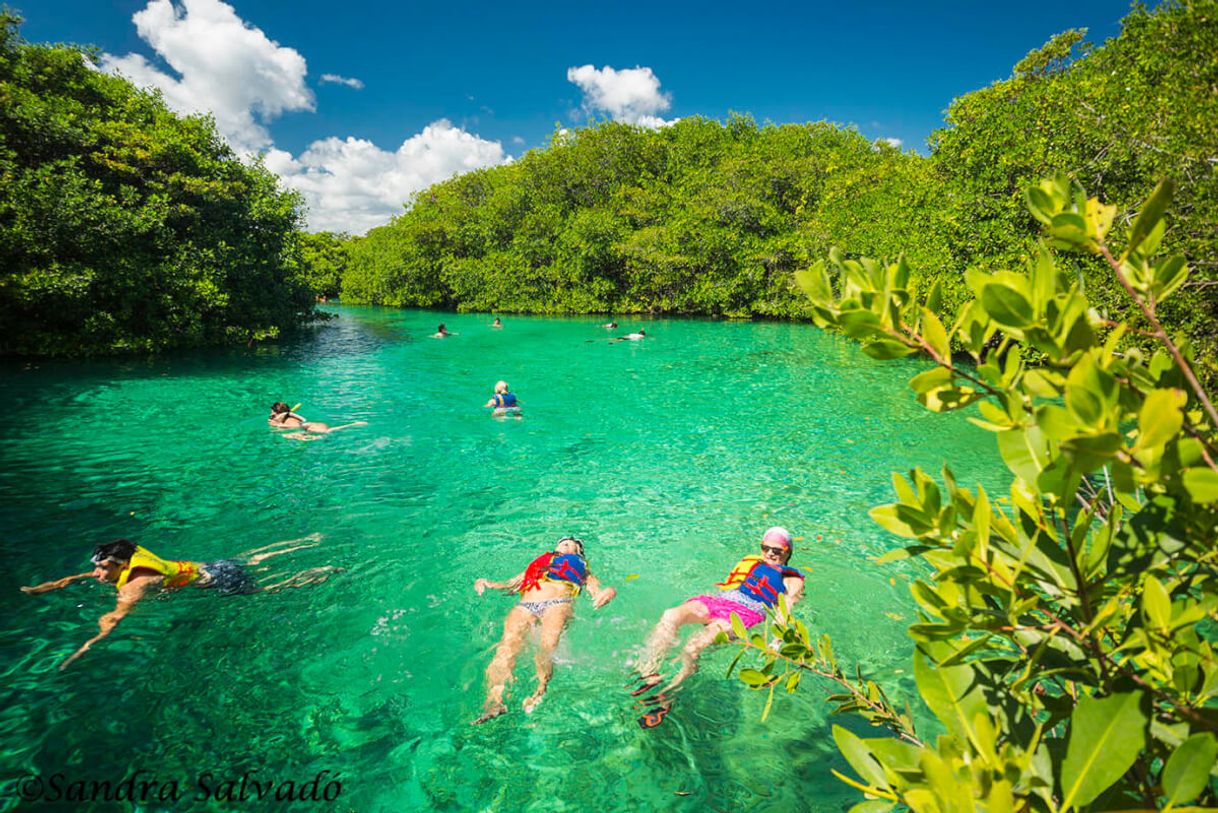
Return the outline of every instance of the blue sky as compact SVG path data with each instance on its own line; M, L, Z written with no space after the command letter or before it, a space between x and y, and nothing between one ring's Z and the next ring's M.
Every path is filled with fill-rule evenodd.
M239 152L267 154L267 165L307 197L310 226L359 233L390 218L413 191L467 169L500 163L544 144L556 127L580 126L593 116L653 125L696 114L722 119L732 110L777 123L826 120L855 126L869 138L899 139L904 148L926 152L926 140L953 98L1008 76L1015 61L1062 29L1085 26L1095 44L1115 35L1129 6L1125 0L1028 1L1017 3L604 3L322 3L315 0L7 0L27 18L21 33L28 41L95 44L106 54L100 66L161 89L171 106L184 111L209 110Z

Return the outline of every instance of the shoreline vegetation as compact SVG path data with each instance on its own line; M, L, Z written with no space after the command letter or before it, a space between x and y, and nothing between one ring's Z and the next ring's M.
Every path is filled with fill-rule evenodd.
M1023 209L1022 188L1061 170L1118 208L1116 223L1131 223L1136 207L1165 176L1176 182L1177 221L1164 246L1184 254L1197 276L1160 315L1166 326L1191 338L1199 358L1218 357L1214 248L1218 243L1218 55L1218 4L1207 0L1132 8L1119 36L1093 48L1079 29L1059 34L1017 64L1009 78L954 100L925 157L829 123L763 125L735 113L724 122L693 116L657 131L608 121L554 134L547 148L528 152L514 163L461 175L420 192L393 221L360 237L303 231L303 202L260 163L243 163L222 140L209 117L173 115L158 95L92 69L90 48L24 43L14 12L0 15L0 273L0 354L76 356L238 343L274 338L323 318L314 302L339 295L348 304L547 314L637 314L812 320L808 303L793 284L794 274L837 246L849 256L906 257L921 291L938 284L949 307L970 298L965 272L1017 266L1033 254L1038 225ZM1143 327L1096 257L1068 262L1102 315Z

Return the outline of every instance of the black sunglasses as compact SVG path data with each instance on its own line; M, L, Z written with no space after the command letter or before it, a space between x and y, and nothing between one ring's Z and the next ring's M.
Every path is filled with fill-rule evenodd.
M782 554L788 552L786 548L773 547L762 544L761 548L764 552L771 553L777 556L781 556Z

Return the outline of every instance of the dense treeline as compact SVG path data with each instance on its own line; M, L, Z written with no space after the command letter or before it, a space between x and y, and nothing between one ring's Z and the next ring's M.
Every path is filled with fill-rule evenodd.
M941 282L949 304L968 298L963 272L966 268L1012 265L1028 255L1038 232L1020 197L1028 183L1059 170L1071 172L1089 189L1121 207L1118 222L1166 175L1178 181L1179 217L1166 245L1183 251L1200 273L1164 316L1207 348L1217 349L1212 290L1218 230L1218 29L1214 0L1133 8L1119 37L1091 50L1075 30L1060 35L1016 65L1012 78L955 100L927 158L868 141L856 132L826 124L762 126L738 115L724 123L692 117L655 132L613 122L556 135L546 150L530 152L513 164L460 176L423 192L390 224L349 242L341 292L347 302L532 312L636 312L803 317L807 303L791 286L792 271L836 245L852 255L891 256L904 250L916 270ZM1097 281L1088 295L1114 318L1132 317L1122 299ZM1073 269L1090 279L1102 271L1098 263L1083 259Z
M239 340L277 333L313 318L313 297L300 266L301 203L296 195L279 189L275 176L261 166L243 164L218 135L209 118L176 116L157 96L91 67L90 52L73 47L33 45L19 39L19 17L0 9L0 352L44 354L138 351Z

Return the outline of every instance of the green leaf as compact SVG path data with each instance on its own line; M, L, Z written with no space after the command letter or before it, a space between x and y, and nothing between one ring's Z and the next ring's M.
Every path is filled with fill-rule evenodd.
M862 739L840 726L834 725L832 729L834 739L839 750L859 776L871 787L882 788L887 788L888 784L883 769L876 761Z
M1032 306L1025 296L1008 285L997 283L990 283L985 286L981 295L980 301L993 320L1003 327L1020 329L1028 327L1034 323Z
M1198 467L1186 469L1183 475L1183 482L1186 489L1194 501L1201 504L1208 504L1218 501L1218 473L1211 469Z
M863 352L872 358L879 360L890 360L907 356L917 351L916 348L909 347L899 341L891 339L879 339L862 346Z
M1049 231L1052 237L1061 242L1064 247L1084 247L1089 241L1087 226L1084 216L1074 212L1062 212L1052 217Z
M762 672L755 669L741 669L738 674L740 680L753 688L758 688L766 684L770 678Z
M909 385L911 389L920 394L946 386L950 385L953 377L949 369L937 366L919 374L909 381Z
M979 685L974 667L966 664L948 667L933 667L921 648L915 651L914 662L915 680L920 693L934 714L952 733L977 745L978 739L976 735L974 719L976 715L990 713Z
M1134 450L1162 446L1178 434L1183 426L1183 415L1182 408L1186 402L1186 397L1183 391L1175 389L1158 389L1151 392L1146 398L1140 411L1138 420L1139 434Z
M941 321L933 312L926 308L922 308L921 312L922 318L922 336L931 347L939 360L949 362L951 357L948 335Z
M1027 483L1033 484L1043 469L1049 464L1049 449L1044 433L1039 427L1031 426L1022 429L1016 428L997 433L997 442L1001 456L1009 469Z
M1170 204L1174 189L1173 181L1164 178L1157 186L1143 206L1131 230L1127 251L1131 252L1137 249L1141 243L1159 223Z
M1087 805L1122 777L1134 763L1145 742L1148 718L1142 708L1142 692L1137 691L1099 699L1082 696L1071 716L1069 743L1061 771L1062 799L1061 809Z
M730 622L733 633L738 640L747 641L748 637L746 628L738 616L733 612L730 616Z
M829 278L823 261L819 261L808 269L802 269L795 272L796 283L812 302L819 304L825 304L833 301L833 294Z
M1171 608L1172 602L1169 594L1162 584L1152 575L1147 575L1143 585L1142 608L1145 615L1150 624L1161 629L1166 629L1170 626L1172 609Z
M1157 299L1161 302L1177 289L1188 279L1189 269L1182 255L1172 255L1154 266L1152 290Z
M1161 779L1164 791L1167 795L1169 804L1174 805L1192 801L1208 786L1210 773L1218 759L1218 739L1208 732L1192 735L1170 755L1163 770Z

